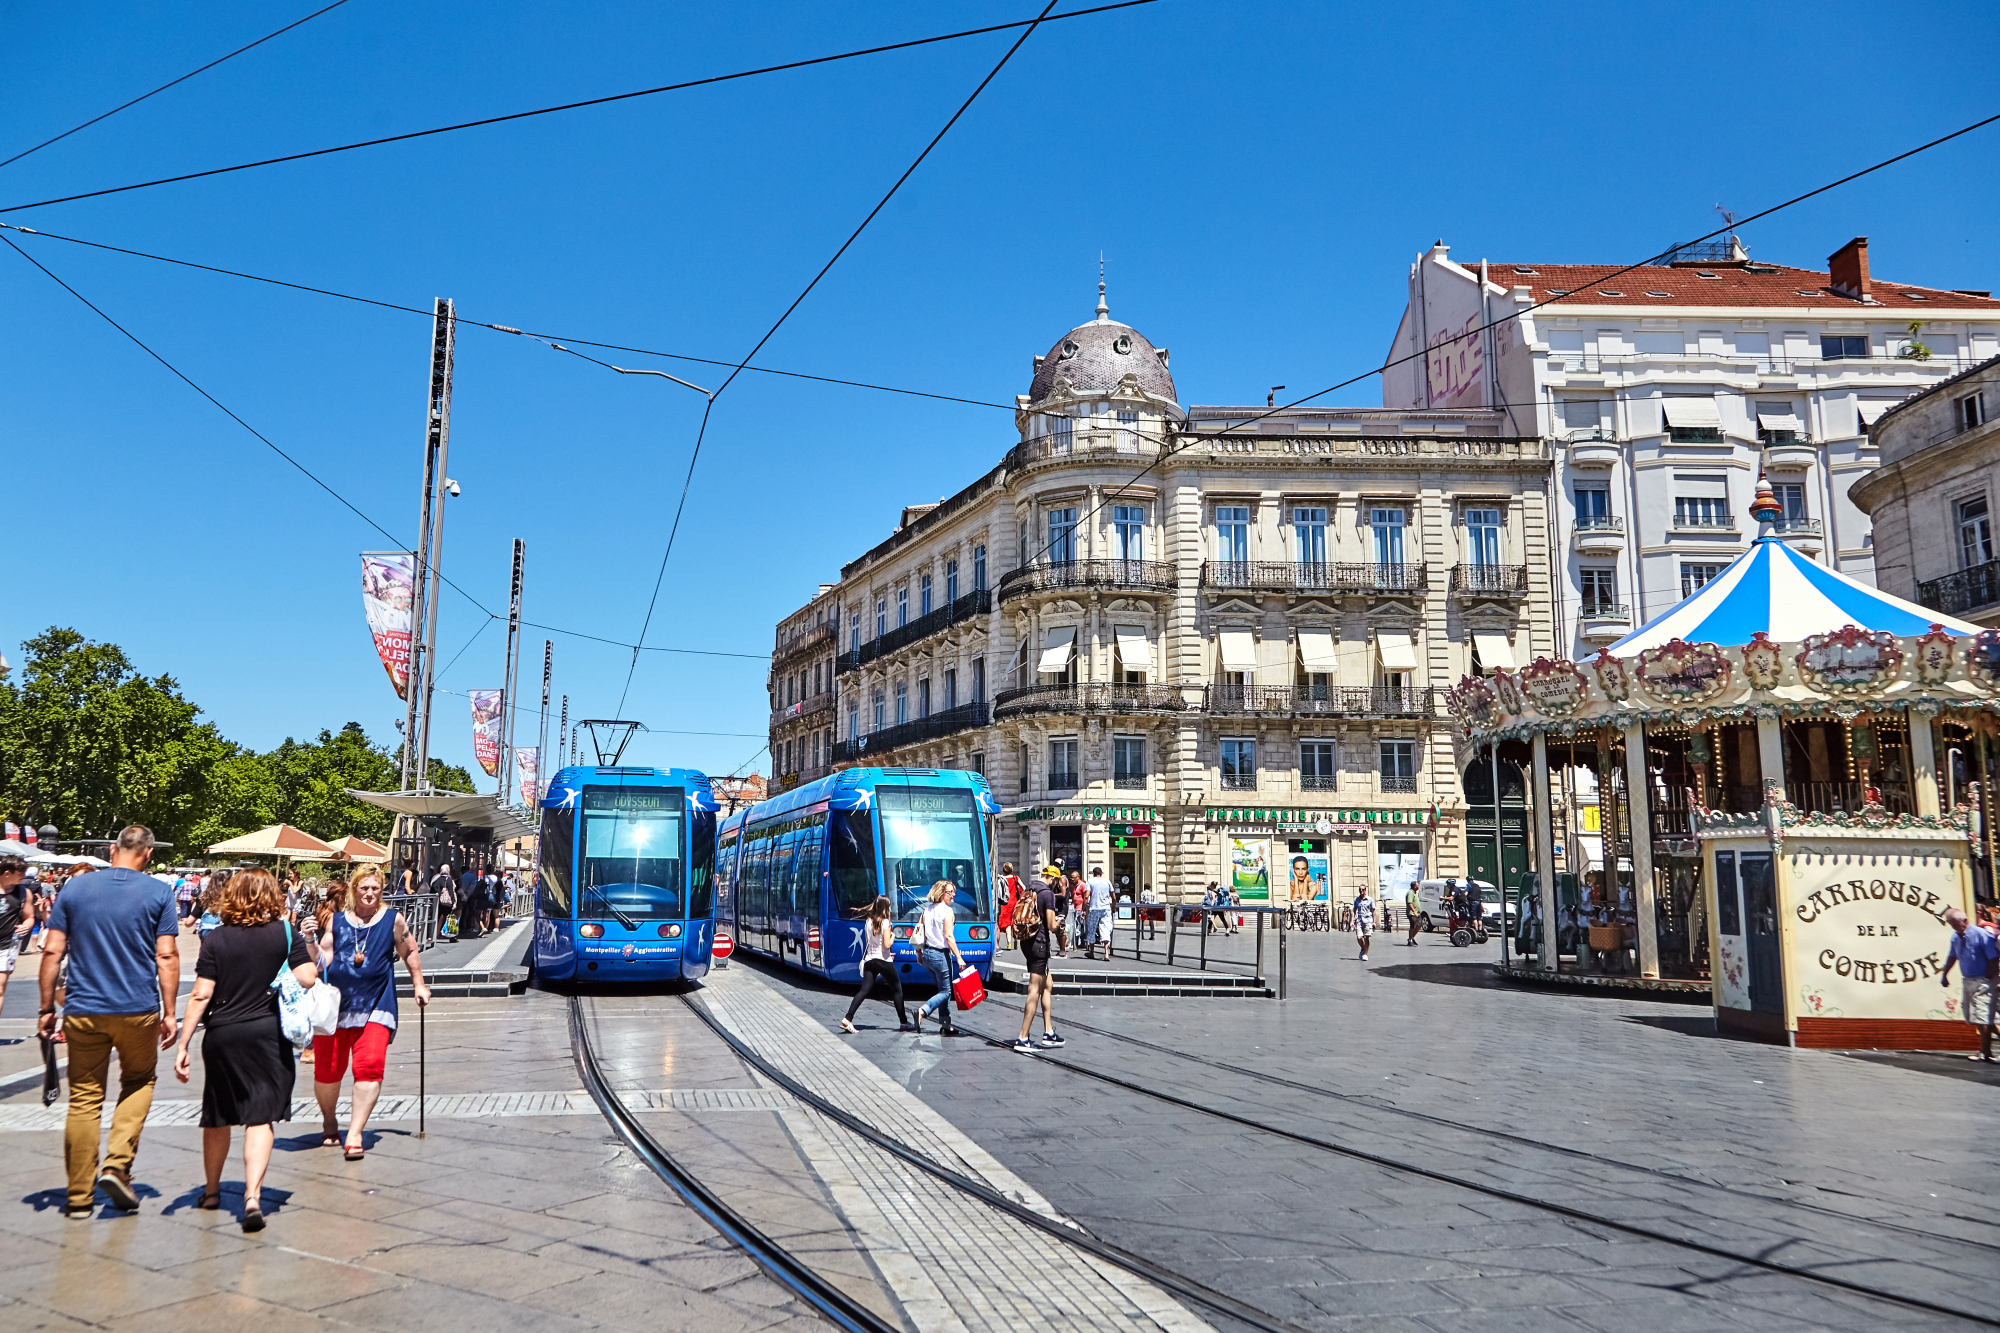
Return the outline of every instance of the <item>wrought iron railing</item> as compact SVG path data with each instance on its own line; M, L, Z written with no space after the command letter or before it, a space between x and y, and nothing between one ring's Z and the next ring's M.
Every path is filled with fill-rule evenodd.
M886 654L911 645L975 616L989 613L992 607L992 592L987 589L976 589L903 625L885 631L880 636L842 654L836 660L836 674L846 674Z
M1225 773L1220 775L1220 786L1222 790L1240 791L1255 790L1257 785L1255 773Z
M1047 789L1051 791L1075 791L1079 789L1078 775L1075 771L1050 772L1047 783Z
M874 758L903 746L941 738L966 730L986 725L988 720L988 705L982 701L957 706L925 717L881 728L864 736L845 739L834 743L833 758L835 762L858 762Z
M2000 561L1990 561L1949 573L1939 578L1918 583L1916 600L1926 607L1948 614L1958 614L1991 606L2000 602Z
M1624 532L1624 522L1622 516L1606 514L1588 514L1576 516L1575 530L1582 532Z
M1453 568L1450 583L1452 592L1460 596L1503 597L1525 597L1528 592L1528 567L1524 565L1459 564Z
M1333 791L1338 789L1338 778L1335 774L1313 775L1309 774L1301 776L1301 785L1303 790L1314 791Z
M1579 617L1580 621L1613 621L1628 622L1632 619L1629 604L1604 601L1585 600L1579 608Z
M770 725L774 727L784 722L809 717L834 708L836 695L831 691L824 691L791 704L782 706L771 713Z
M1437 687L1305 687L1210 685L1204 689L1203 711L1220 714L1331 715L1370 717L1437 717Z
M1384 774L1380 776L1380 790L1385 793L1394 793L1413 794L1418 790L1416 776L1393 776Z
M1325 591L1348 594L1376 593L1397 595L1427 591L1427 566L1422 563L1379 564L1375 563L1330 563L1210 561L1203 565L1203 585L1211 588L1233 590Z
M1144 790L1148 787L1149 779L1145 773L1134 773L1114 774L1113 787L1117 790Z
M1143 591L1172 591L1176 582L1174 566L1165 562L1109 559L1089 559L1055 563L1030 564L1017 569L1002 577L998 586L999 601L1034 592L1083 588L1113 588Z
M993 718L1039 714L1126 713L1171 712L1184 710L1183 691L1176 686L1094 682L1079 682L1029 686L1005 691L994 696Z
M1822 520L1803 517L1789 517L1779 519L1771 523L1771 530L1776 536L1820 536L1823 531Z
M778 642L773 655L774 664L803 654L822 649L836 642L838 637L838 626L830 622L809 629Z

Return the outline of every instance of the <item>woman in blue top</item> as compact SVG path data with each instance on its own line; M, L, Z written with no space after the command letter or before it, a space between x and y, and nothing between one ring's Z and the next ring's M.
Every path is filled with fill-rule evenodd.
M314 1041L315 1093L323 1118L322 1147L342 1144L336 1117L339 1091L351 1059L354 1075L351 1122L345 1140L345 1158L354 1162L364 1158L364 1129L381 1092L388 1048L398 1022L394 964L399 955L412 978L414 996L421 1007L430 999L416 944L400 913L383 905L383 886L377 871L370 869L361 871L350 886L351 907L332 916L317 945L321 976L339 990L341 998L336 1034L317 1036Z

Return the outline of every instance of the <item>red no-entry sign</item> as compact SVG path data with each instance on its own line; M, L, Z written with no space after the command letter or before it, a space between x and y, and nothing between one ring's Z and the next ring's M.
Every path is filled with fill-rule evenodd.
M726 959L733 953L734 945L732 936L725 930L717 930L714 937L712 953L715 958Z

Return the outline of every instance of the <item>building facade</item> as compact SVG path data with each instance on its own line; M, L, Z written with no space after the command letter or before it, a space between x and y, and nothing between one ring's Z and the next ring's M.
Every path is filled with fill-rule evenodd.
M900 525L780 630L820 635L820 605L834 605L833 765L977 768L1004 803L998 853L1026 869L1053 861L1108 871L1124 887L1188 899L1217 879L1253 901L1351 894L1357 884L1465 871L1478 857L1441 692L1465 674L1521 664L1557 648L1550 611L1549 450L1495 410L1181 408L1167 352L1109 316L1101 294L1096 319L1067 332L1034 366L1029 392L1017 398L1017 442L992 469L940 504L905 508ZM773 725L774 746L794 743L789 721Z
M1398 409L1487 408L1505 415L1508 433L1553 441L1557 479L1551 536L1561 573L1553 616L1563 656L1581 658L1625 635L1705 584L1747 548L1756 527L1744 518L1761 470L1767 473L1786 512L1776 527L1789 546L1868 582L1877 561L1869 520L1849 488L1879 465L1869 428L1897 403L2000 352L2000 303L1985 292L1940 290L1872 279L1865 238L1856 238L1831 256L1827 272L1753 262L1733 238L1712 247L1685 247L1660 262L1620 272L1612 265L1457 263L1442 241L1415 260L1383 390L1384 405Z
M768 685L771 705L769 754L774 789L781 790L813 780L832 771L835 665L837 630L832 584L823 584L808 603L778 622Z
M1993 539L1995 515L2000 515L2000 423L2000 360L1988 360L1893 408L1876 422L1871 435L1882 465L1854 486L1853 500L1869 516L1874 528L1878 586L1896 596L1983 625L2000 625L2000 567Z

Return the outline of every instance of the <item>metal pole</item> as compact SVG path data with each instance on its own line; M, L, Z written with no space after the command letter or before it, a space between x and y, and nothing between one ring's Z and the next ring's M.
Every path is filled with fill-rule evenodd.
M1206 970L1206 942L1211 930L1213 913L1205 912L1201 924L1200 951L1200 960L1199 965L1201 970Z
M1279 974L1278 997L1281 1001L1286 998L1287 982L1287 924L1282 916L1278 925L1278 944Z
M426 1126L426 1079L427 1063L426 1020L427 1006L419 1004L420 1055L419 1076L419 1139L424 1138Z
M542 790L546 790L546 775L549 771L549 757L547 749L553 658L553 640L545 640L540 706L540 713L537 754L537 785Z
M517 538L513 543L510 604L506 653L506 668L502 715L502 751L499 764L500 794L502 804L509 807L517 803L513 780L515 728L519 667L519 638L525 555L525 541Z
M449 298L438 298L435 305L433 355L428 412L423 544L419 575L429 588L424 597L420 679L412 679L417 700L415 724L416 752L415 791L429 789L428 761L434 675L434 654L442 554L443 504L437 489L446 478L448 463L448 437L455 340L455 309Z
M1266 914L1262 909L1256 912L1258 924L1256 938L1256 963L1255 967L1256 975L1259 980L1263 980L1264 950L1264 931Z
M1177 901L1167 905L1167 911L1169 919L1169 944L1167 952L1167 964L1170 968L1174 966L1177 936L1177 930L1181 913L1181 904Z
M557 734L557 753L556 757L558 769L565 766L565 747L569 729L568 717L569 713L569 703L567 695L562 695L561 699L560 718ZM573 758L567 761L573 763Z

